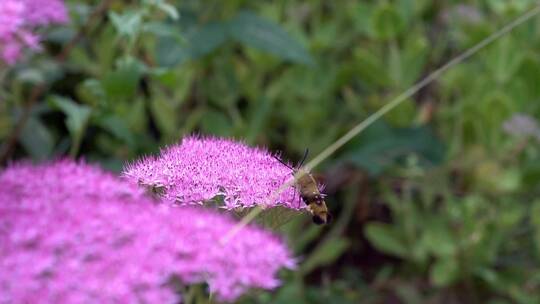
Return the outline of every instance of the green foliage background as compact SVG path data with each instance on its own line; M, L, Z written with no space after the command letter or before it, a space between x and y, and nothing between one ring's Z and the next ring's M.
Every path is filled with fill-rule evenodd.
M118 172L127 161L178 141L188 133L223 135L284 152L289 159L296 162L306 147L314 155L421 78L535 5L535 0L420 1L222 1L108 0L104 1L69 1L72 23L46 31L45 50L10 68L0 65L0 135L3 155L9 159L31 158L37 161L65 156L81 157ZM327 185L328 201L337 221L325 228L312 226L307 218L297 217L280 229L302 261L297 271L283 274L283 286L272 293L255 292L241 301L249 303L540 303L540 136L513 136L503 131L503 123L519 112L540 120L540 17L535 18L447 73L374 124L316 169ZM14 133L17 137L14 146L7 149ZM66 58L58 57L70 45ZM17 124L26 114L22 128Z

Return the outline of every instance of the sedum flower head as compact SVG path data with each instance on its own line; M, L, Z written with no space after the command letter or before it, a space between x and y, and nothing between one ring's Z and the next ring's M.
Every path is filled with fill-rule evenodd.
M254 227L243 229L226 244L218 242L223 234L236 224L232 219L206 209L158 204L144 196L138 188L94 167L69 161L60 161L35 167L29 164L13 165L0 174L0 303L171 303L179 300L168 283L173 277L184 285L205 282L216 298L226 301L234 300L249 288L273 288L279 284L275 274L283 267L293 268L294 262L282 241L267 232Z
M43 27L52 24L57 24L66 23L68 19L66 8L62 0L0 0L0 59L8 64L14 64L20 57L25 47L34 50L39 49L39 35L35 32L38 27Z
M229 209L252 207L263 204L267 207L281 206L293 209L300 209L304 207L293 185L282 191L272 202L267 199L273 198L280 187L292 178L293 172L273 157L271 153L264 149L250 147L241 142L220 138L191 136L183 139L181 143L162 150L159 155L144 158L126 166L123 175L133 182L163 191L162 195L165 200L176 202L180 204L199 204L219 196L223 196L224 208Z

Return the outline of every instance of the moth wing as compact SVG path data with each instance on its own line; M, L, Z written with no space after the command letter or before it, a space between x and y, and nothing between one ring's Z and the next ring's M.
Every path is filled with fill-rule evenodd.
M279 228L287 223L296 217L304 213L302 210L297 210L280 206L275 206L277 207L270 208L263 211L260 216L260 224L270 229L275 230Z

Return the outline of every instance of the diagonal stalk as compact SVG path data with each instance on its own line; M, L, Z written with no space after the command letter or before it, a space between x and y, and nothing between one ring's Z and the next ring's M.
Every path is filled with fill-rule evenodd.
M357 135L404 101L411 97L423 88L440 77L443 73L474 55L479 51L513 30L513 29L534 17L540 13L540 5L536 5L535 7L520 16L500 29L449 61L445 64L399 95L354 127L344 135L329 146L305 165L306 170L308 171L314 168ZM226 243L239 231L259 215L264 209L260 207L256 207L249 213L234 227L222 238L221 243ZM270 196L268 202L274 199L286 189L294 184L294 181L303 175L302 171L295 176L295 179L286 183L276 190L274 194Z

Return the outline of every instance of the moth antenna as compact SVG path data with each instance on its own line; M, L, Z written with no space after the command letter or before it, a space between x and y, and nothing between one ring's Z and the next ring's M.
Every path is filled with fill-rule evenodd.
M298 168L301 168L305 161L308 155L309 151L309 150L307 147L304 153L303 158L301 160L298 165Z
M291 167L291 166L286 163L276 155L272 155L274 158L287 167L292 170L295 171L295 169Z

